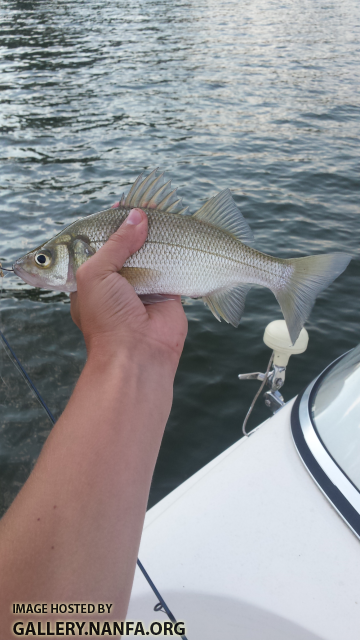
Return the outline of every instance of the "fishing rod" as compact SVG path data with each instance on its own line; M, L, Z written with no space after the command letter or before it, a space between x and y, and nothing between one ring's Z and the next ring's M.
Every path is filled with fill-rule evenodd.
M46 412L52 423L55 424L55 419L52 413L45 402L40 393L16 355L2 331L0 329L0 336L6 346L10 352L14 362L15 363L27 382Z
M46 412L53 425L55 424L56 420L53 414L47 405L41 394L20 361L0 328L0 336L3 342L9 351L13 359L15 365L24 377L40 403ZM142 564L138 557L137 561L137 565L148 583L159 602L154 607L154 611L161 611L166 614L173 624L177 624L177 621L175 617L157 588ZM8 271L14 271L11 269L6 269L2 268L0 263L0 278L2 269ZM184 634L180 636L184 640L188 640Z

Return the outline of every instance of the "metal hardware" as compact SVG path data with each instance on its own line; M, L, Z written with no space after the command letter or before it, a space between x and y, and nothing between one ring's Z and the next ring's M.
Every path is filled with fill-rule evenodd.
M166 612L161 602L159 602L154 606L153 610L157 612L161 612L166 614Z
M284 366L279 366L274 364L273 368L268 377L267 384L271 387L271 391L279 390L284 384L285 379L286 367Z
M265 373L255 372L254 373L242 374L238 374L238 378L241 380L256 380L263 381L265 377Z
M279 389L284 385L285 377L286 367L281 367L275 364L272 369L267 376L266 384L271 388L271 392ZM252 372L254 373L238 374L239 380L256 380L263 381L266 375L265 373L257 372Z
M271 367L273 363L274 357L274 353L272 353L269 360L267 368L265 374L258 373L252 374L243 374L246 375L250 375L250 379L254 379L254 376L261 376L262 380L261 384L252 402L243 422L242 427L242 432L245 437L249 435L246 429L247 422L252 412L253 408L265 385L267 381ZM239 373L239 378L241 375Z
M264 397L266 406L274 413L280 409L285 403L284 399L279 390L284 384L286 371L286 367L277 365L271 362L270 367L272 363L273 367L265 373L259 372L247 373L238 375L239 380L257 380L263 383L259 391L260 393L265 383L271 390L265 392ZM243 433L246 434L243 425ZM250 415L250 411L249 411L246 418ZM247 419L246 420L245 424L246 426ZM251 408L252 411L253 404Z
M278 390L274 390L276 391L268 391L264 394L265 404L270 410L274 413L279 410L283 405L284 407L285 402L283 397Z
M4 271L11 272L15 272L14 271L11 267L11 269L3 267L0 261L0 277L3 278L4 276L3 270Z
M239 380L260 380L261 384L257 392L245 417L242 427L242 433L247 436L246 425L256 401L262 392L265 384L271 389L264 393L265 405L274 413L280 409L285 403L284 399L279 390L284 386L287 365L291 355L302 353L306 350L308 343L308 335L306 330L302 328L296 342L292 344L285 320L277 320L268 324L265 330L263 339L265 344L273 350L267 369L265 373L257 372L241 374L238 375Z

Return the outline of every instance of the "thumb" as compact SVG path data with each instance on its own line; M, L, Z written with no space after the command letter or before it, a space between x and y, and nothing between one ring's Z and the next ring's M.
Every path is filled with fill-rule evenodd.
M123 265L130 256L141 248L145 241L147 236L148 226L148 221L146 213L141 209L136 208L131 210L127 218L119 228L86 264L88 268L87 271L94 270L94 275L103 276L113 272L119 272Z

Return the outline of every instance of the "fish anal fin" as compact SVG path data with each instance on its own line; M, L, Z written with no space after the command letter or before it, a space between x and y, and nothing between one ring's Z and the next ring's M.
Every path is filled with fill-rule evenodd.
M227 322L236 327L239 325L244 309L246 296L251 286L247 284L236 284L236 285L218 290L202 298L204 302L209 307L215 317L220 321L221 317Z
M179 213L183 211L182 201L176 195L176 190L171 190L171 181L165 182L163 173L157 176L158 169L154 169L147 177L143 178L143 173L138 177L132 186L126 198L124 203L126 207L137 207L150 208L169 213Z
M210 310L218 321L221 322L221 318L216 308L213 303L213 300L211 295L209 295L207 296L202 298L204 303Z
M250 243L253 239L253 234L249 225L241 213L233 199L230 190L226 189L212 198L201 207L193 216L193 217L208 223L231 234L244 243Z

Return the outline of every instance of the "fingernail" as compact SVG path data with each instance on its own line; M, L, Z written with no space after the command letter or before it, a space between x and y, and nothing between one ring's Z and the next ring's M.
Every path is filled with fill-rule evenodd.
M141 209L136 209L136 208L131 210L126 220L127 224L136 225L140 224L143 218Z

